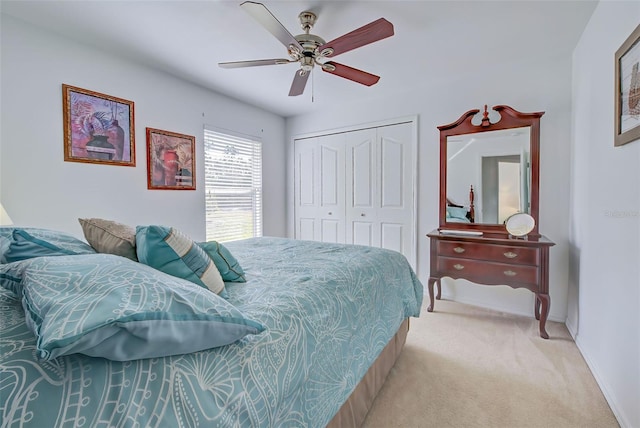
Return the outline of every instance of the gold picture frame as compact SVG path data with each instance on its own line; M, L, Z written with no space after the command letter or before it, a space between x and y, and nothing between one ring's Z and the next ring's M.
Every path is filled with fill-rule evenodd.
M147 150L148 189L155 190L196 190L195 173L195 137L183 134L152 128L146 128Z
M135 156L134 103L128 100L69 85L63 83L62 87L63 97L64 155L64 161L93 163L136 167Z
M640 138L640 24L624 42L615 53L615 127L614 146L621 146Z

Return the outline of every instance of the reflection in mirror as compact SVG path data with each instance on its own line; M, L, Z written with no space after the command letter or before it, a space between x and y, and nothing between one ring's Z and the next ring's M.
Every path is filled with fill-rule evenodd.
M489 224L502 224L506 218L517 212L530 212L530 187L531 183L530 160L530 126L477 133L447 136L447 173L446 184L448 204L447 215L447 222L469 222ZM464 208L455 210L456 206ZM475 214L470 217L469 212Z

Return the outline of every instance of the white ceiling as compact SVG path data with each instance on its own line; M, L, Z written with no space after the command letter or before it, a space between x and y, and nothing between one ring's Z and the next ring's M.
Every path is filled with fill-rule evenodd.
M288 93L297 66L292 64L234 69L220 69L217 62L287 57L285 47L239 6L242 0L234 1L11 1L1 0L1 12L54 31L89 45L135 60L216 91L266 109L284 117L307 113L356 98L382 98L404 92L409 94L425 83L447 78L457 73L501 64L570 55L595 7L596 1L418 1L319 1L264 1L265 6L294 35L302 33L298 19L299 12L309 10L318 14L318 21L311 32L329 41L383 16L394 25L394 36L337 56L334 61L381 76L378 84L368 87L322 72L317 66L309 80L304 95L289 98Z

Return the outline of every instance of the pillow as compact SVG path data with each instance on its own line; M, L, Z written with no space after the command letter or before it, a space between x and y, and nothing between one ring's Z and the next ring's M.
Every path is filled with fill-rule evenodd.
M86 219L80 218L78 220L82 227L85 238L90 245L98 252L119 255L137 261L135 245L135 229L127 225L108 220L96 218L90 218Z
M15 295L21 295L22 291L21 280L25 269L29 262L36 259L27 259L27 260L4 264L0 264L0 286L5 289L12 291Z
M43 239L37 237L22 229L14 229L9 247L4 254L4 260L9 263L36 257L71 255L91 253L96 253L89 245L71 236L56 232L52 233L49 237L47 234L41 235ZM51 243L47 238L54 238Z
M4 255L8 250L12 239L10 235L9 237L0 234L0 264L5 263L5 259Z
M447 206L446 209L447 214L447 218L455 218L464 220L468 220L466 216L468 211L467 210L467 209L463 207L459 207Z
M151 225L152 226L136 226L136 246L138 261L168 274L187 280L207 288L218 295L224 292L224 282L212 259L190 238L175 228Z
M224 245L216 241L200 242L198 244L214 262L224 281L233 282L246 282L244 271L236 259Z
M119 256L108 254L85 255L35 259L25 270L22 282L23 290L22 304L25 311L27 326L36 336L37 355L47 361L60 356L77 353L119 361L159 357L189 353L230 344L250 334L259 334L266 328L260 323L247 318L238 309L221 297L185 280L171 276L144 265Z

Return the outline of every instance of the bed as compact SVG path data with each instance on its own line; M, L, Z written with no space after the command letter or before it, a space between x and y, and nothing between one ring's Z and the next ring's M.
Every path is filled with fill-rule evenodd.
M108 300L112 290L122 290L130 301L132 296L153 295L153 305L162 305L168 292L196 296L198 303L216 293L119 255L97 253L90 245L53 230L26 228L33 241L52 242L67 253L46 255L0 264L0 386L2 426L179 427L209 426L226 427L311 427L360 425L405 342L409 317L419 317L424 289L404 257L397 252L376 248L265 237L227 243L225 248L242 268L245 282L224 282L225 299L215 295L215 304L223 306L223 319L242 318L239 328L250 329L233 342L208 349L174 355L156 356L158 346L150 341L118 351L150 353L148 358L114 360L99 356L112 351L114 330L103 333L102 344L93 339L87 355L71 351L55 356L71 339L46 349L46 329L58 332L62 327L33 315L34 309L51 304L52 294L67 306L73 301L73 311L79 311L78 293L105 293L82 306L81 316L59 311L71 325L100 311L91 308ZM0 250L5 251L16 230L0 227ZM162 330L148 337L163 337L167 320L163 319ZM189 335L192 329L176 327L179 335ZM73 291L65 296L60 290L69 288ZM207 333L197 336L210 340Z

